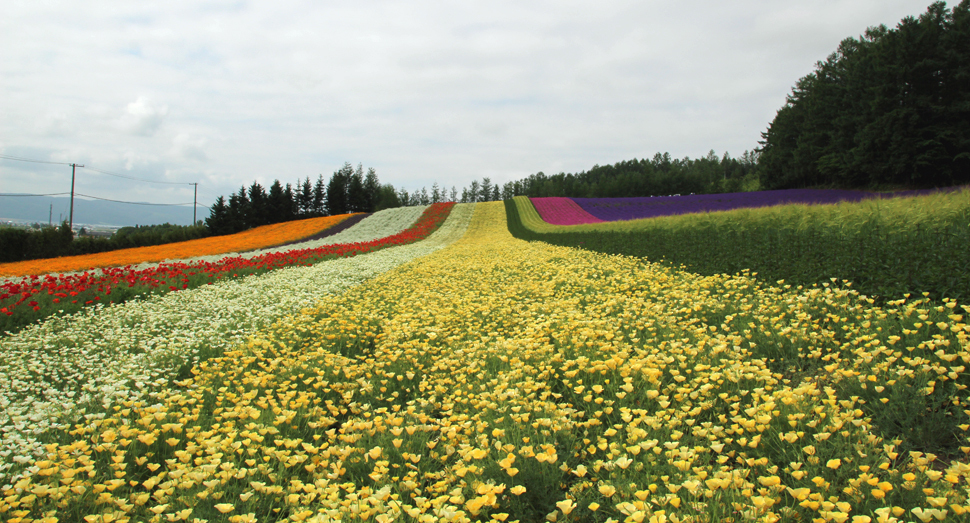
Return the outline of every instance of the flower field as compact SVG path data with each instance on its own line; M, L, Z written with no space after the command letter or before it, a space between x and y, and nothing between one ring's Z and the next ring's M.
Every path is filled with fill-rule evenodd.
M427 210L429 206L412 206L386 209L368 216L350 228L322 238L301 242L250 250L238 255L244 258L256 258L261 256L296 250L313 249L331 245L361 243L370 242L393 236L401 233L413 225ZM214 262L220 259L218 255L193 257L186 261L201 261Z
M70 314L94 304L122 303L134 297L182 290L210 284L225 278L237 278L290 266L312 264L328 258L348 256L412 242L425 238L445 220L453 204L447 203L427 207L390 209L371 216L347 230L326 238L238 256L216 256L214 261L205 258L157 264L142 264L117 268L113 267L78 274L34 276L3 282L0 286L0 331L11 331L52 315ZM235 243L230 239L227 244Z
M286 315L312 305L323 296L339 292L401 264L445 246L462 235L471 216L471 205L459 205L440 228L423 241L377 252L323 262L308 267L296 266L244 279L223 281L216 284L109 307L93 307L73 316L53 318L0 340L0 395L0 458L0 481L9 481L10 475L43 453L42 446L52 429L63 428L67 422L81 415L92 415L120 402L137 399L163 388L201 359L220 354Z
M146 247L133 248L94 254L0 264L0 276L15 276L36 275L80 271L102 267L116 267L148 262L160 262L166 260L181 259L210 254L223 254L256 249L280 244L307 237L343 221L351 215L338 215L287 222L259 227L237 234L204 238L190 241Z
M44 452L1 492L0 516L8 521L619 521L642 522L793 521L880 522L968 520L970 479L967 398L970 335L965 308L952 301L900 300L881 307L850 291L826 284L801 288L763 283L747 274L702 276L639 259L516 240L508 231L503 203L479 203L463 238L447 247L441 242L393 269L340 292L321 295L311 307L292 306L205 359L179 375L161 375L142 393L118 394L76 425L43 430ZM318 265L328 267L424 247L426 242ZM221 285L228 288L293 272L308 273L316 267L288 269ZM316 285L299 278L277 284L281 297ZM437 235L460 235L459 206ZM218 286L164 296L171 299L220 290ZM237 299L240 309L270 285ZM222 334L200 334L210 344ZM118 342L94 352L117 351Z
M572 199L563 197L545 197L535 198L530 198L536 210L545 222L555 225L571 225L593 223L600 223L605 221L587 212Z
M757 208L795 204L817 205L844 202L858 202L869 199L907 197L933 193L937 190L924 190L884 193L854 190L818 189L791 189L781 190L710 194L620 198L562 198L571 201L581 209L582 213L572 212L577 218L564 218L578 221L567 223L556 215L547 215L545 204L537 201L547 198L532 198L537 210L548 223L559 225L571 225L575 223L595 223L599 221L621 221L696 213L716 212L748 208ZM592 221L584 221L586 215L596 219ZM558 206L568 205L559 202Z

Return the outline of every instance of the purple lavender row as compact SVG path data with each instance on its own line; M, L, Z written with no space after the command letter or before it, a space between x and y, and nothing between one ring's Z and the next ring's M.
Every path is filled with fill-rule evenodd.
M615 221L694 213L725 211L742 208L764 207L796 203L805 204L828 204L842 202L856 202L872 198L886 198L921 195L943 190L954 190L958 188L947 188L893 192L887 193L852 190L822 189L799 189L713 194L664 196L660 197L602 198L572 198L583 210L604 221Z

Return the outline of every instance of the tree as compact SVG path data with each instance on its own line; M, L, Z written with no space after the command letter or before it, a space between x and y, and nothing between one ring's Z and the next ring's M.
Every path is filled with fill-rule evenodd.
M255 227L265 225L271 223L270 211L268 196L265 189L255 180L249 188L249 197L251 209L251 216L250 227Z
M344 214L350 212L348 198L348 186L353 175L353 168L349 163L345 163L343 167L333 173L328 184L326 200L327 212L330 216Z
M206 226L212 235L221 235L230 234L233 232L228 219L228 210L225 197L220 195L210 209L210 216L205 221Z
M477 202L481 200L480 186L478 180L473 180L470 185L468 192L468 198L470 202Z
M374 212L381 197L381 185L376 172L375 168L369 168L364 178L363 186L367 201L367 208L366 212Z
M348 212L370 212L370 206L369 197L364 188L364 175L362 165L358 164L357 168L348 176L347 191L347 208Z
M399 207L401 206L401 202L395 189L391 184L381 185L379 192L379 197L374 209L375 212L385 209Z
M266 208L266 224L278 223L292 220L294 216L293 211L292 189L288 184L285 189L279 180L275 180L271 186L267 197Z
M320 216L324 216L329 214L327 204L327 188L322 174L320 174L313 188L312 205L309 214Z
M490 201L492 196L492 183L489 177L484 177L481 184L481 196L480 201Z
M303 217L307 217L311 215L315 212L314 205L314 200L313 187L308 176L302 182L298 183L298 189L296 199L298 210L298 214Z
M437 182L435 181L432 186L431 197L431 203L437 203L443 200L443 196L439 186Z
M408 192L403 188L399 189L397 195L401 206L410 206L410 196Z
M457 202L458 200L458 194L457 187L453 186L450 191L450 200L448 201Z
M818 62L813 73L799 79L785 103L762 136L759 167L761 186L771 189L813 186L876 187L883 185L922 187L953 185L970 182L970 4L964 0L949 13L944 2L934 2L920 18L905 17L894 30L881 26L868 29L860 38L846 38L825 62Z
M249 217L251 213L250 204L245 186L241 186L238 192L230 196L229 200L227 216L229 233L233 233L245 230L249 228Z

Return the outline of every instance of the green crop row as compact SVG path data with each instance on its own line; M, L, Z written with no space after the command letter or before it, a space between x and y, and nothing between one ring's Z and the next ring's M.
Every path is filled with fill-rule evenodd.
M829 282L832 278L848 281L858 292L886 300L925 293L935 299L947 297L966 302L970 297L970 189L922 196L825 205L791 205L572 226L555 226L544 222L526 196L505 201L510 231L519 238L607 253L644 257L706 275L750 271L769 281L784 280L791 285L809 285Z

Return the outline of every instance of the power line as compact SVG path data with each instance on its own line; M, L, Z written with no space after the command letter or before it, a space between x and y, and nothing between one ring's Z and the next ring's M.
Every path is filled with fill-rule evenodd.
M129 176L105 171L88 167L83 167L89 170L103 174L132 180L145 182L150 183L162 184L179 185L192 185L192 182L172 182L158 181L139 178Z
M74 193L79 196L105 201L128 204L137 205L165 206L189 206L193 205L192 202L184 203L167 204L159 203L135 202L123 201L104 198L78 193Z
M24 194L4 193L0 193L0 196L5 197L35 197L58 196L71 194L68 192L61 192L63 193L40 194Z
M45 161L25 158L12 156L8 155L0 154L0 158L4 159L20 161L36 163L48 164L65 165L72 165L69 163L63 162L59 162Z
M79 193L75 193L75 195L93 199L118 203L137 205L166 206L190 206L194 204L190 202L184 203L165 204L159 203L137 202L133 202L110 199L83 194ZM40 194L26 194L4 193L0 193L0 197L38 197L59 196L71 194L68 192L64 192L60 193ZM195 203L197 206L209 209L209 207L202 204Z

